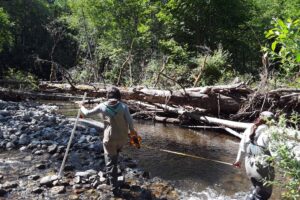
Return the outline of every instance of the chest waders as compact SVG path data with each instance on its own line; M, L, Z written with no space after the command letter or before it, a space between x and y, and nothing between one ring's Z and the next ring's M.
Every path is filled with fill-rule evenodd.
M118 192L119 188L118 181L117 182L118 174L118 170L117 166L118 162L118 156L124 144L126 144L127 140L128 125L124 118L124 112L121 103L116 104L118 105L112 106L106 105L106 112L108 116L109 125L105 128L104 133L103 143L105 160L106 168L106 176L109 182L112 187L114 194Z
M245 160L245 164L246 172L251 181L254 188L253 189L249 195L247 196L246 200L266 200L270 198L272 193L272 185L264 185L264 181L270 181L274 180L275 174L274 169L271 165L270 161L266 160L262 160L265 158L258 158L258 156L270 156L270 154L269 150L262 146L260 146L254 142L255 143L250 143L247 147L246 152L247 154Z

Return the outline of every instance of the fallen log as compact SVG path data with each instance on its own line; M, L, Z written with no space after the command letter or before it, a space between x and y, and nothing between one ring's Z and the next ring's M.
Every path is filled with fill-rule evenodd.
M253 123L248 123L232 121L228 120L222 119L206 116L202 116L192 113L191 113L187 115L197 120L203 121L204 122L208 124L215 124L228 127L231 128L242 130L243 130L253 125Z
M245 100L238 98L229 96L218 93L214 93L205 94L198 92L193 92L193 91L186 93L180 91L174 90L161 90L153 89L142 87L138 87L134 88L119 88L122 94L122 98L126 100L133 100L151 103L171 104L185 106L189 106L198 107L206 110L210 113L215 114L219 113L230 114L236 113L239 109L241 103ZM75 94L87 92L90 97L106 97L106 89L98 89L96 90L92 87L82 87L81 91L79 86L76 86L77 90L75 91L71 91L71 87L66 85L52 84L41 84L39 88L43 91L57 87L59 87L61 92L69 92Z

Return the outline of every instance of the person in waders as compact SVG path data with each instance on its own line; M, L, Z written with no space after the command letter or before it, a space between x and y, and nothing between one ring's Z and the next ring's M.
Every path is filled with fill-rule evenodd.
M83 115L87 116L102 113L105 118L105 124L107 125L104 131L103 143L105 160L106 168L106 175L110 185L112 186L112 191L115 196L120 195L120 190L117 179L118 177L118 170L117 166L118 162L118 157L119 153L124 145L128 142L128 128L130 131L130 133L136 133L134 128L133 123L128 107L125 103L121 102L121 94L118 88L114 87L110 87L107 91L107 101L102 103L101 103L92 109L88 111L82 104L80 109Z
M270 198L272 193L272 185L268 184L265 184L265 181L273 181L275 176L274 169L270 160L268 159L271 155L269 148L270 136L268 132L269 124L273 118L274 120L274 114L268 111L263 111L260 115L258 119L254 123L254 125L246 129L241 140L239 149L235 163L233 165L236 167L240 167L242 154L245 154L245 167L247 175L251 181L253 186L253 189L249 195L247 195L246 200L266 200Z

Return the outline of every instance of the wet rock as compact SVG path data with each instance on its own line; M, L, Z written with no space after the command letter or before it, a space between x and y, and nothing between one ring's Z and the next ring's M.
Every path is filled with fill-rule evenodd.
M75 176L85 177L89 177L89 176L97 174L97 171L96 171L92 169L82 172L76 172Z
M79 144L86 143L87 142L86 137L85 135L82 135L78 141L77 143Z
M18 137L14 134L12 134L12 136L11 134L9 138L11 142L16 143L18 141Z
M100 183L106 183L107 181L108 180L104 177L100 177L99 179Z
M32 160L32 156L28 155L30 156L27 156L22 160L27 161L31 161Z
M19 185L18 184L16 181L13 181L9 182L11 181L7 181L3 184L2 185L3 190L4 189L8 189L15 188Z
M18 143L21 145L26 145L30 143L30 137L26 134L22 134L19 139Z
M90 128L89 130L90 134L95 135L99 134L98 133L96 129L94 128Z
M7 120L7 118L1 115L0 116L0 122L6 122Z
M58 178L58 176L56 175L51 175L53 176L49 175L51 176L46 176L41 179L40 182L41 187L42 185L51 186L53 185L53 181L57 180Z
M52 187L50 191L50 193L55 194L61 194L65 192L66 191L65 186L54 186L56 187Z
M98 190L103 190L101 191L106 190L110 190L113 188L109 185L105 184L102 184L98 186L97 189Z
M74 193L76 194L80 194L84 192L86 190L81 188L79 189L74 189Z
M82 185L80 184L75 184L71 187L75 190L76 189L81 189L82 187Z
M6 149L8 149L9 150L14 148L15 146L15 144L11 142L7 142L9 143L6 143Z
M57 144L53 144L53 145L48 146L48 153L53 154L56 152L57 148Z
M35 155L42 155L46 152L43 150L38 150L33 153Z
M64 168L65 171L72 171L76 168L74 166L70 164L66 164Z
M3 178L3 175L0 174L0 180L4 179Z
M0 188L0 197L2 197L6 195L7 193L7 191L3 189Z
M71 195L67 197L69 198L67 199L72 200L79 200L79 196L77 195Z
M88 190L86 189L91 189L91 185L89 184L84 184L83 183L82 188Z
M44 190L43 189L39 187L36 187L32 189L32 193L39 194L43 192Z
M27 147L26 146L22 146L19 150L22 152L26 151L27 149Z
M24 114L22 120L26 122L30 122L32 118L31 117L29 114Z
M57 152L59 153L64 152L65 148L65 146L61 145L57 147Z
M95 188L96 188L100 185L100 181L96 180L92 183L92 187Z
M0 115L4 117L10 116L10 112L5 110L0 110Z
M81 181L81 180L80 176L76 176L73 180L75 184L79 184Z
M36 165L36 168L39 169L46 169L47 167L47 165L42 163L40 163Z
M37 175L30 175L28 178L28 179L33 180L37 180L41 177L40 176L36 174Z

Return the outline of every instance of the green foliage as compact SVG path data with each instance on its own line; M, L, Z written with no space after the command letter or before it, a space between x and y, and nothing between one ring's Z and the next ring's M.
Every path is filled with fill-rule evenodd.
M298 131L299 115L293 115L290 120L287 120L285 116L281 116L277 127L271 127L272 144L271 149L273 157L275 167L278 172L282 177L278 177L278 179L271 183L277 185L285 191L282 194L282 198L290 200L296 200L300 198L300 161L298 156L297 160L293 150L299 143L293 140L290 133ZM292 124L294 128L288 127L287 123Z
M4 74L4 79L11 80L13 80L17 82L21 82L20 84L22 87L22 89L38 89L38 80L36 76L31 73L25 72L11 68L12 69L7 70Z
M210 55L201 55L195 59L198 66L204 67L199 81L200 85L212 85L218 82L225 72L229 73L231 71L230 66L230 53L222 48L221 46L216 50ZM196 77L199 72L199 68L197 68L192 71L194 77Z
M300 62L300 19L294 20L289 19L285 22L280 19L275 19L272 23L274 27L265 33L266 38L273 41L270 47L264 47L263 50L269 53L273 61L280 61L280 66L284 73L283 76L292 76L295 72L299 72Z
M168 57L168 70L174 70L169 75L179 80L180 84L187 86L193 85L193 77L187 76L198 74L195 65L200 65L204 57L198 55L209 55L207 67L199 84L215 84L218 80L225 81L235 75L251 74L258 75L260 65L260 49L264 39L264 31L272 27L268 27L271 19L275 17L282 19L295 19L300 17L299 0L248 0L212 0L206 1L184 0L171 0L167 1L155 0L48 0L16 0L12 1L0 1L0 48L2 52L0 56L0 65L7 69L11 66L22 66L22 70L37 73L39 77L48 79L51 65L45 63L37 63L37 58L54 61L67 68L77 67L80 71L84 71L84 77L77 75L80 80L99 81L102 76L107 82L116 83L119 78L120 71L122 71L121 84L143 84L143 79L152 82L151 74L157 74L153 68L161 69L162 57ZM226 59L226 64L219 63L223 58L211 57L218 48L220 43L230 55L230 60ZM284 44L291 46L289 35L282 41L273 44L273 50ZM297 70L297 65L283 68L292 73ZM285 53L289 59L291 54ZM225 67L230 63L231 68ZM272 45L268 48L272 51ZM295 59L299 60L297 54ZM278 26L273 28L283 28Z
M0 7L0 53L2 50L4 45L10 46L12 43L12 36L10 30L11 25L12 27L12 23L11 23L8 15L4 10L4 9Z

